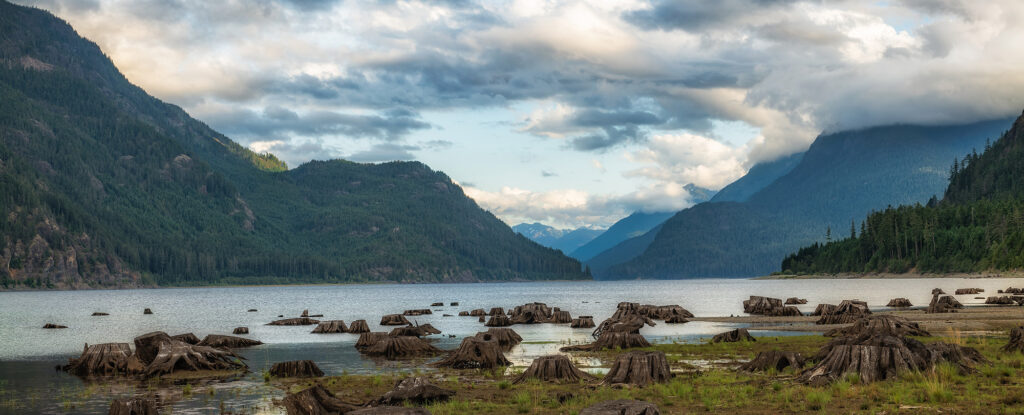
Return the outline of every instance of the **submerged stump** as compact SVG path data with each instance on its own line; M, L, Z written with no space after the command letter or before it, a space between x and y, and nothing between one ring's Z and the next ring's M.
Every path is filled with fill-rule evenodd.
M314 325L319 323L319 321L308 317L301 317L299 318L292 318L277 320L267 324L273 326L295 326L310 325Z
M382 317L379 324L382 326L389 326L393 325L396 326L403 326L412 324L401 314L389 314Z
M807 304L807 300L795 297L791 297L786 299L787 300L783 303L786 305L798 305Z
M153 313L150 308L145 308L143 312L144 315L152 315Z
M224 349L229 349L249 347L264 344L260 341L241 337L225 335L218 335L212 334L205 337L198 345Z
M321 415L342 414L349 413L359 408L359 405L348 403L341 400L317 383L316 385L293 394L289 394L283 399L282 403L285 408L288 415Z
M827 304L821 303L823 304L819 304L811 314L811 316L822 316L826 314L830 313L835 310L837 306L832 304Z
M80 377L130 375L145 373L145 365L132 351L129 343L105 343L107 344L85 345L81 357L69 359L69 364L61 368L66 372Z
M469 316L478 317L486 316L486 311L482 309L473 309L475 310L471 310L468 314Z
M52 323L47 323L41 328L46 329L63 329L68 328L67 326L54 324Z
M546 322L550 320L553 312L546 304L536 302L517 306L511 311L509 316L514 324L537 324Z
M463 339L459 347L449 353L446 357L439 361L431 364L436 367L446 367L456 369L489 369L504 366L509 366L511 363L504 355L501 347L496 340L486 340L476 337L468 337Z
M497 314L491 316L484 326L491 327L507 327L512 325L512 320L507 316L503 314Z
M432 310L428 309L416 309L412 310L407 310L403 311L402 315L407 316L414 316L427 315L432 314Z
M348 332L354 334L369 333L370 331L368 324L365 320L354 320L348 328Z
M147 366L146 371L147 376L152 376L168 374L178 371L233 371L246 369L246 365L241 362L241 358L229 350L197 345L190 345L186 343L174 340L170 340L160 344L157 355Z
M901 308L912 307L912 304L909 299L900 297L902 298L896 298L892 299L887 303L887 307Z
M955 290L955 295L968 295L979 294L985 291L983 290L985 289L977 288L959 288Z
M871 313L866 302L855 300L845 300L829 312L822 315L815 323L820 325L829 324L846 324L858 321L861 317L872 314Z
M567 311L561 310L553 312L552 317L548 321L549 323L558 324L571 324L573 320L569 312Z
M651 384L668 382L672 377L665 353L658 351L633 351L620 354L601 383L606 385L619 384L629 384L643 387Z
M269 374L274 377L285 378L314 377L320 377L325 375L315 363L310 360L299 360L297 361L290 361L274 363L269 370Z
M680 316L673 316L665 320L666 325L667 324L680 324L689 322L689 320Z
M570 324L570 328L594 328L596 325L594 321L592 316L579 316L572 320Z
M392 330L388 335L395 336L409 336L422 337L434 334L439 334L442 332L434 327L428 323L429 324L417 325L411 325L404 327L399 327Z
M421 405L426 405L439 402L445 402L455 395L455 391L444 389L433 384L425 377L409 377L397 381L393 389L387 392L372 403L375 405L388 405L401 406L406 404Z
M785 368L790 367L797 371L803 368L806 361L800 353L796 352L791 352L773 350L760 352L753 360L740 365L741 370L753 372L758 371L768 371L772 369L778 372L782 372Z
M933 297L925 313L952 313L956 312L964 306L952 296L939 294L933 294Z
M388 360L396 360L401 358L422 357L427 357L436 355L444 352L421 339L414 336L393 336L387 335L382 338L378 338L376 343L359 350L362 354L373 357L379 357Z
M545 382L566 383L578 383L585 380L590 380L595 377L578 369L566 355L549 355L536 358L524 372L513 379L514 384L522 383L529 379L538 379Z
M311 333L316 334L325 334L344 333L349 332L349 328L345 324L344 320L331 320L329 321L322 321L315 327Z
M505 315L505 310L501 307L494 307L489 310L488 315L491 316L501 315Z
M390 335L388 333L380 332L364 332L366 333L361 333L354 346L358 350L362 350L374 345Z
M233 330L232 334L237 334L235 335L242 334L249 334L249 329L246 327L237 327Z
M755 338L749 334L748 330L744 328L738 328L733 330L715 335L712 339L712 343L729 342L740 342L745 341L756 342Z
M158 408L155 399L149 398L132 398L130 399L114 399L111 403L109 410L109 415L158 415Z

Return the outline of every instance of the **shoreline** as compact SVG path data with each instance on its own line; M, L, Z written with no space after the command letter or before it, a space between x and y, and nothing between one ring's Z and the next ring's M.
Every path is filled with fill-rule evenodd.
M1024 271L1020 270L1012 270L1014 271L993 272L951 273L921 273L917 272L899 273L846 273L824 274L783 274L762 276L751 278L753 280L791 280L814 279L981 279L1004 278L1024 278Z

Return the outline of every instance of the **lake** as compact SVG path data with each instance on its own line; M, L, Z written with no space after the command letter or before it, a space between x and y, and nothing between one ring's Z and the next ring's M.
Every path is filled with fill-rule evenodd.
M989 296L999 289L1023 285L1020 279L907 279L779 280L713 279L658 281L615 281L386 285L335 285L193 288L0 293L0 413L105 413L111 397L133 394L133 385L92 385L53 369L81 353L84 343L131 342L135 336L158 330L173 334L192 332L201 338L208 334L230 334L235 327L247 326L251 337L266 344L241 351L251 367L248 375L211 385L214 394L187 398L168 396L176 413L205 413L219 409L223 401L228 409L244 409L251 413L278 413L268 402L282 393L263 386L260 373L273 362L300 359L314 360L328 375L412 370L411 364L381 364L361 356L353 347L357 334L311 334L312 326L265 326L279 316L296 317L304 310L325 316L321 319L367 320L372 331L391 331L378 325L381 316L409 309L433 308L434 314L408 318L418 323L429 323L443 331L434 344L443 349L455 348L464 337L486 329L475 317L457 317L458 311L494 307L509 308L529 302L541 302L567 310L573 315L592 315L597 323L611 315L619 301L661 305L678 304L700 317L741 315L742 301L751 295L806 298L809 303L797 307L807 313L820 303L833 303L855 298L866 301L874 309L881 309L893 297L907 297L916 305L927 305L936 286L952 294L956 288L979 287ZM527 365L537 356L554 352L565 343L590 341L591 329L572 329L565 325L542 324L512 326L525 340L507 355L515 365ZM675 325L661 324L641 330L651 342L693 342L738 326L726 323L693 322ZM67 325L69 329L42 330L44 323ZM960 298L966 305L983 302L966 296ZM755 336L791 334L755 332ZM429 307L433 302L443 302L445 307ZM90 316L94 312L106 312L108 316ZM143 309L150 308L154 314L144 316Z

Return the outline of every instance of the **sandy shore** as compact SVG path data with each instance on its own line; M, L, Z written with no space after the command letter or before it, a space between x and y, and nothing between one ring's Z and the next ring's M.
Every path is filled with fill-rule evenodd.
M758 280L810 279L909 279L932 278L955 278L974 279L997 278L1024 278L1024 271L1018 270L1013 271L972 273L919 273L915 272L901 273L847 273L825 274L788 275L784 274L763 276L752 278Z
M956 313L927 314L921 308L898 311L882 311L877 314L891 314L901 316L918 323L925 329L935 334L947 335L959 332L963 334L982 334L1003 331L1013 327L1024 325L1024 307L1016 306L969 306ZM746 316L736 317L703 317L691 318L692 321L700 321L749 324L749 330L824 332L844 325L814 325L819 317L813 316L785 317Z

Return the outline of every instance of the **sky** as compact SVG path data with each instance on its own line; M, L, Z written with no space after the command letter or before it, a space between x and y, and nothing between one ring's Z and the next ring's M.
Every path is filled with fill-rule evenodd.
M102 48L129 80L257 152L271 151L294 167L313 159L343 158L364 163L415 159L448 174L472 199L510 224L540 222L563 228L608 226L634 211L675 211L693 204L685 184L717 190L743 175L752 165L804 150L821 133L899 123L941 125L1012 116L1024 109L1024 2L1017 0L790 1L782 0L610 0L600 1L490 0L378 1L328 0L14 0L51 11Z

